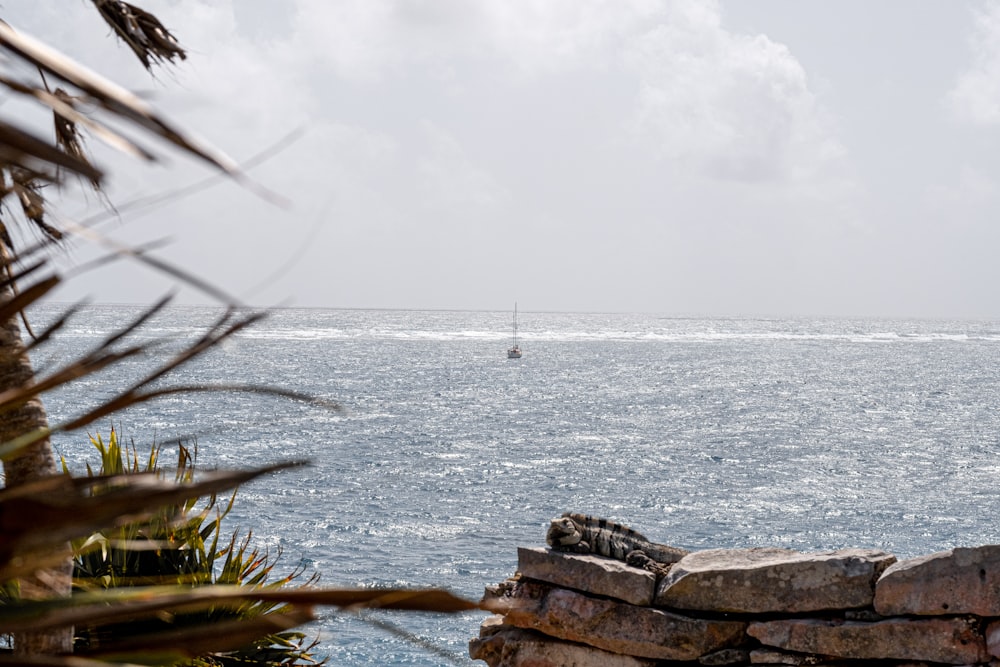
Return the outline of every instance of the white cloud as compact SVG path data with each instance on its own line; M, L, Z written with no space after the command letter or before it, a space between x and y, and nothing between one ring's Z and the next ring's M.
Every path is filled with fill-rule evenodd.
M332 3L322 0L297 0L296 25L298 46L320 58L340 76L350 80L374 81L410 66L451 68L456 61L495 61L511 66L518 72L532 75L550 73L587 64L593 66L596 54L602 54L620 38L634 31L636 26L663 12L663 0L488 0L472 3L461 0L386 0L378 2L348 0Z
M589 67L603 68L613 61L621 42L663 13L667 3L657 0L618 1L614 0L522 0L518 2L506 2L502 0L483 4L483 24L487 42L498 56L514 64L522 71L530 74L559 72L570 68Z
M508 196L504 188L488 173L474 163L466 153L459 141L445 130L425 121L424 133L431 145L431 149L418 160L417 171L425 200L432 206L460 210L468 206L484 207L496 204Z
M654 147L664 158L695 167L711 177L747 182L778 181L809 181L845 154L808 84L806 71L786 47L762 35L737 35L723 28L720 5L713 1L681 0L672 4L669 16L630 45L627 59L640 78L639 104L634 126L641 137L651 139Z
M451 0L436 2L346 0L335 4L317 0L298 0L296 43L347 80L372 82L407 72L436 73L444 78L473 61L481 75L494 77L498 86L510 84L510 77L546 78L570 72L623 71L633 78L636 95L631 123L637 142L676 164L683 173L697 172L715 179L749 182L788 182L806 184L828 177L827 171L836 169L845 152L825 111L810 88L805 69L785 46L758 34L737 34L726 29L718 0L496 0L473 3ZM629 119L619 118L621 128Z
M388 75L416 64L423 67L430 63L442 64L457 52L473 52L479 45L478 5L457 0L388 0L377 2L362 0L346 0L335 2L324 0L294 0L296 9L293 21L294 43L297 49L334 71L337 76L349 81L377 81Z
M959 75L955 85L945 98L946 107L956 119L978 125L995 125L1000 123L1000 2L993 1L982 6L974 15L974 27L970 42L972 61L968 69Z
M995 180L988 174L967 165L961 168L954 183L933 185L929 188L925 196L926 211L941 224L951 227L971 226L978 223L994 226L992 212L995 206L998 190Z
M512 287L499 271L481 271L508 260L490 235L508 228L530 237L537 282L544 282L554 260L566 275L587 278L581 308L603 290L607 304L633 289L634 252L646 258L645 283L688 284L676 267L727 266L729 257L744 258L749 272L759 257L798 251L782 235L829 226L801 223L851 219L857 188L842 173L847 161L803 66L787 47L760 34L733 31L715 0L280 0L239 0L170 0L154 10L190 50L191 58L153 82L99 23L67 34L67 45L89 58L114 54L113 78L125 69L125 84L161 90L154 104L182 126L193 129L239 161L255 154L297 126L306 127L306 138L251 171L251 177L294 201L294 212L278 211L229 183L201 197L175 203L158 218L162 225L133 232L140 241L154 229L167 229L179 239L171 255L223 285L254 285L262 266L280 263L302 242L310 245L301 270L316 272L314 303L336 301L327 284L360 290L353 304L400 303L395 296L359 287L355 276L384 270L387 290L405 273L414 304L446 304L467 286L448 283L454 293L426 302L447 272L488 272L469 292L508 294ZM153 192L202 178L208 170L137 168L111 168L118 193ZM93 21L93 8L83 1L70 6ZM741 232L720 242L719 228ZM682 247L685 259L663 260ZM225 244L239 236L239 254ZM561 299L562 287L552 287L552 300ZM267 293L280 300L282 286Z

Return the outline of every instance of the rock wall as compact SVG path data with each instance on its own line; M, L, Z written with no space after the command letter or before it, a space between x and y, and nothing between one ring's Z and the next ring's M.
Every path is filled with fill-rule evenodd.
M883 551L854 549L814 553L768 548L699 551L687 555L662 576L596 555L563 553L544 548L519 548L517 575L487 590L483 601L497 613L482 624L479 638L470 641L470 656L493 667L641 667L680 665L896 665L910 667L938 665L1000 665L1000 545L957 549L903 561Z

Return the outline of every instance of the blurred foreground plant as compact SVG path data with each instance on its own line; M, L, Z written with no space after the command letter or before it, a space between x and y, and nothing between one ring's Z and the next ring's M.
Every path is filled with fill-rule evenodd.
M155 156L112 124L119 120L161 139L227 173L240 176L232 161L180 131L136 96L70 60L52 48L0 21L0 86L8 93L37 103L54 117L55 139L39 136L21 116L11 122L0 119L0 310L0 450L7 489L43 479L58 472L49 440L49 425L35 374L16 317L28 304L56 286L60 278L50 275L34 278L46 263L35 254L50 244L63 240L65 230L51 224L52 212L45 188L63 183L64 173L76 174L100 191L104 175L83 153L79 127L119 150L148 161ZM154 16L118 0L95 0L95 7L145 65L185 54L179 47L171 49L172 36ZM46 559L46 568L23 571L18 580L18 593L25 598L70 595L72 562L65 558L58 560ZM24 655L71 651L73 629L64 627L44 633L25 632L15 637L15 650ZM15 248L16 228L36 229L44 239L30 248ZM99 109L113 121L97 120L81 110ZM23 77L23 71L37 71L37 79ZM88 231L63 221L79 235ZM153 261L135 252L125 253L144 261Z
M83 665L89 661L71 654L74 626L81 628L81 642L92 657L166 665L210 654L232 653L250 645L272 647L277 636L312 619L315 605L454 612L478 607L441 590L324 589L264 583L270 562L234 536L228 545L219 546L218 521L194 512L197 497L210 497L294 464L281 463L255 470L196 472L183 461L174 480L155 473L155 461L142 471L133 469L138 461L79 479L58 472L49 440L51 433L81 429L123 408L177 392L216 391L264 391L297 400L312 400L291 391L248 386L165 385L174 371L264 316L243 312L221 290L152 256L148 248L125 247L64 218L55 226L46 187L63 183L68 172L101 189L106 174L83 154L79 129L143 161L156 156L119 128L128 127L158 138L246 184L273 201L274 197L252 184L230 159L179 130L141 99L0 20L0 88L34 102L54 116L55 140L45 139L16 120L0 120L0 453L6 485L0 493L0 586L7 596L0 606L0 634L15 635L12 664ZM33 342L25 344L17 318L63 282L64 277L49 269L46 252L68 232L110 248L109 255L90 266L125 258L142 263L206 293L226 306L222 314L198 336L109 399L89 406L84 392L74 406L78 413L51 425L42 404L43 395L147 353L163 341L132 342L133 335L170 301L161 300L77 359L37 374L28 353L52 340L76 314L78 306L69 307L37 335L24 322ZM92 0L96 8L146 67L186 56L174 37L154 16L120 0ZM80 567L94 576L69 598L74 542L80 546ZM101 632L122 624L156 629L109 644ZM35 243L16 248L14 230L19 226L41 232ZM115 583L150 584L162 578L151 570L173 566L171 585L111 585ZM130 557L120 550L131 542L161 552ZM213 555L228 558L214 579L204 577ZM37 80L23 77L24 72L38 72ZM193 615L207 620L184 624Z
M133 455L120 474L92 474L85 478L55 476L0 491L0 582L8 585L9 598L0 607L0 633L44 632L61 627L79 627L81 656L48 657L44 664L77 666L81 657L148 664L171 664L200 657L207 664L235 664L237 660L254 659L266 665L310 660L302 635L288 631L314 619L314 606L331 606L356 610L368 608L445 612L466 611L480 606L438 589L324 589L309 585L289 586L299 571L269 584L266 580L274 564L235 535L220 548L221 521L233 500L209 520L217 495L258 477L298 464L281 464L245 472L196 472L187 453L180 453L179 481L140 467ZM68 542L78 544L79 586L73 597L23 601L9 584L24 574L62 558ZM152 558L125 553L138 547L161 552ZM171 584L141 585L170 580ZM197 498L209 498L200 508Z
M74 587L79 592L159 585L195 586L213 584L280 588L300 578L305 571L300 568L275 581L267 582L276 563L268 554L250 546L251 534L241 540L235 530L226 542L222 537L222 524L236 500L235 491L224 506L219 505L215 494L162 507L150 519L99 532L76 543ZM79 655L119 654L128 647L173 641L177 631L288 612L286 605L254 600L232 607L223 607L148 619L76 627L75 652ZM286 631L260 637L247 636L247 645L230 653L213 653L198 657L197 664L214 666L315 664L311 651L317 643L307 641L304 632ZM161 446L151 445L149 454L141 460L134 443L123 445L116 430L112 428L107 442L98 434L89 438L102 459L97 475L120 474L165 474L160 467ZM177 442L177 464L172 477L179 483L194 482L196 452ZM313 585L318 578L315 574L304 583ZM96 475L87 464L89 477Z

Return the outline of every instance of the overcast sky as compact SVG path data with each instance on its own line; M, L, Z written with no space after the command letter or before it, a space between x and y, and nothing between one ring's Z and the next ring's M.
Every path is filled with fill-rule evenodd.
M105 28L88 0L5 2L0 15L17 28L47 40L92 68L146 95L169 116L241 162L269 149L298 127L304 135L249 173L293 202L281 210L233 182L100 228L106 235L133 243L169 238L160 254L254 305L451 309L510 309L580 311L632 311L722 315L850 315L1000 318L1000 2L945 0L839 0L833 3L784 0L134 0L161 18L189 51L189 59L151 78ZM99 160L111 171L110 196L116 204L203 180L212 172L174 154L166 164L148 166L100 151ZM132 266L84 275L59 297L89 296L98 301L147 301L165 290L165 282L146 269ZM92 196L86 204L65 199L64 214L82 218L101 209ZM62 258L68 267L82 262L87 252L77 248Z

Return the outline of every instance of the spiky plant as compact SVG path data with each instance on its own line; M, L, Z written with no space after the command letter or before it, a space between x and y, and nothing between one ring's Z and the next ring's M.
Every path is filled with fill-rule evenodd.
M300 578L304 571L300 568L275 581L268 581L277 562L266 552L252 546L250 533L241 539L237 530L225 541L221 539L224 521L237 498L234 490L223 507L214 494L201 498L192 498L164 507L148 519L100 532L78 541L74 582L79 591L163 585L193 586L230 585L277 589ZM156 635L186 628L245 620L286 611L276 602L246 601L234 606L214 608L159 618L78 627L74 652L79 654L118 652L121 642L141 635L154 640ZM234 651L201 655L192 662L202 666L249 665L273 666L316 663L309 651L316 645L304 633L288 631L263 636ZM126 445L113 427L106 442L99 433L89 439L100 455L100 469L96 472L87 464L88 475L167 475L160 467L161 446L152 444L148 455L141 458L133 440ZM194 480L197 451L179 442L173 478L180 485Z

